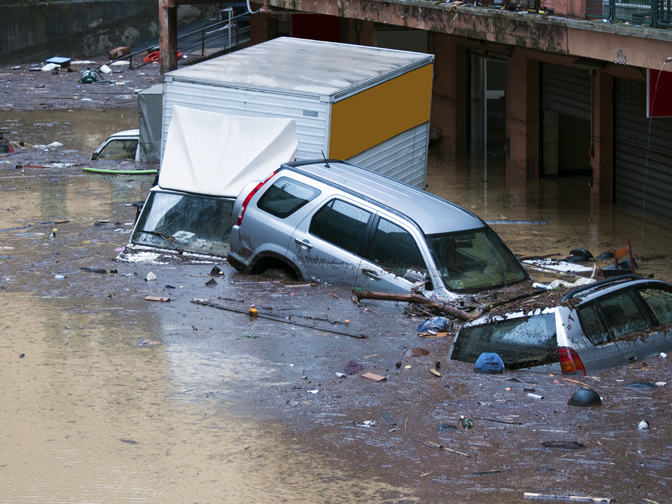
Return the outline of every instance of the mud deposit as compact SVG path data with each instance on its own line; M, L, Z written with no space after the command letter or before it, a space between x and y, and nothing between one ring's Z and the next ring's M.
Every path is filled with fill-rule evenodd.
M116 250L126 243L136 211L130 204L145 197L153 177L111 177L84 175L77 166L16 170L16 160L87 162L78 145L69 153L23 153L0 165L0 503L37 502L137 502L188 503L324 502L521 503L525 492L570 496L613 497L618 503L670 502L672 439L669 420L672 400L672 364L661 356L586 378L571 378L599 392L604 405L586 409L566 405L580 385L562 377L516 370L497 376L476 375L470 365L445 361L451 338L419 339L416 330L422 319L405 318L400 303L365 301L358 307L344 288L238 275L225 263L214 287L206 287L213 264L129 264L115 261ZM549 220L548 226L500 226L495 228L517 254L542 254L580 246L575 229L596 254L630 237L644 272L654 272L657 278L670 278L666 249L672 234L663 226L616 209L594 213L578 196L586 180L540 182L533 204L524 206L513 189L493 173L486 184L460 160L446 160L434 153L428 189L464 205L486 219ZM281 323L191 303L195 297L245 311L252 305L289 323ZM350 360L363 365L360 374L338 377ZM405 358L408 347L423 347L429 355ZM667 382L654 388L626 387L630 382ZM386 377L381 383L362 377L366 372ZM146 302L146 296L169 297L171 302ZM19 114L12 118L24 125L33 120ZM25 142L38 143L31 132L26 127ZM46 111L39 122L58 121ZM649 430L637 430L641 419L649 422ZM341 333L366 334L366 339L351 338ZM465 430L461 417L472 420L472 427ZM157 281L143 281L151 270ZM102 134L90 125L90 135ZM530 390L544 399L528 397Z

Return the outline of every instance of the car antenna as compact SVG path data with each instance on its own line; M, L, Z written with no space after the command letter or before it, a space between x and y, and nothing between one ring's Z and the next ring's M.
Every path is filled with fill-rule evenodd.
M326 168L330 168L330 166L325 156L323 151L321 149L321 152L323 156L323 158L325 162L325 166Z

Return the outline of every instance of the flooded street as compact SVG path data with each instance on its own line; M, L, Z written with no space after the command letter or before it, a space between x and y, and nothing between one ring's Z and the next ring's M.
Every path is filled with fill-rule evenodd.
M672 263L669 250L672 245L672 227L659 221L645 218L635 212L617 207L590 206L590 177L543 178L535 182L519 183L507 181L503 155L489 157L485 166L482 156L451 158L445 158L435 150L428 166L428 191L461 205L485 220L508 220L547 221L548 225L491 225L516 255L541 255L556 253L566 257L571 249L587 248L594 256L623 247L629 238L642 276L653 273L655 278L669 281L672 277ZM604 266L613 265L613 261L600 264Z
M347 289L240 275L226 264L214 287L206 286L212 265L124 263L114 259L127 240L135 217L134 201L144 200L154 176L103 176L82 174L93 149L112 132L138 126L136 109L111 108L2 113L2 124L28 145L62 141L62 149L44 152L32 150L0 159L0 349L0 503L150 502L173 503L405 503L521 503L526 492L566 496L612 497L619 503L670 502L672 479L672 434L668 424L672 403L672 357L658 357L574 381L542 373L510 371L497 377L474 374L472 365L445 360L452 338L419 339L416 328L423 319L404 317L402 304L366 300L358 308ZM486 184L482 159L446 159L432 150L427 190L466 207L483 219L548 221L548 225L492 225L516 255L567 253L573 248L587 248L595 255L621 246L630 238L642 274L665 280L672 278L668 252L672 229L619 208L590 208L588 177L545 179L523 187L506 182L501 158L489 158ZM222 306L245 312L253 303L262 311L292 318L285 324L192 303L193 298L217 300ZM585 409L566 405L581 382L602 395L603 406ZM363 370L387 377L380 383L357 376L337 377L350 360L363 364ZM408 347L423 347L428 356L404 357ZM638 381L667 383L651 389L626 386ZM171 298L166 304L145 301L147 295ZM472 429L462 428L461 416L474 420ZM637 430L641 419L650 422L649 430ZM15 169L17 163L48 167ZM441 377L429 374L439 361ZM158 280L143 281L150 271ZM531 390L544 399L528 397ZM47 166L67 162L71 167Z

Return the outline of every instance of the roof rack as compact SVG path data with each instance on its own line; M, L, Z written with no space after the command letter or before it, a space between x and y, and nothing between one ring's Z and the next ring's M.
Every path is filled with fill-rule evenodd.
M627 280L642 280L642 278L636 275L632 274L625 274L620 276L614 277L597 282L581 286L568 292L562 299L562 301L566 301L570 299L576 295L576 294L602 286L621 282Z

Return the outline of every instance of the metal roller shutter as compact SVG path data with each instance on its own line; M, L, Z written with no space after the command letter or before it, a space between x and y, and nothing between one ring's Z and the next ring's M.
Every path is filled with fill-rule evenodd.
M590 121L591 103L590 75L589 71L547 63L542 63L541 67L542 109Z
M616 79L615 99L614 164L614 202L618 205L636 211L668 223L672 223L672 118L646 118L646 82L621 79Z

